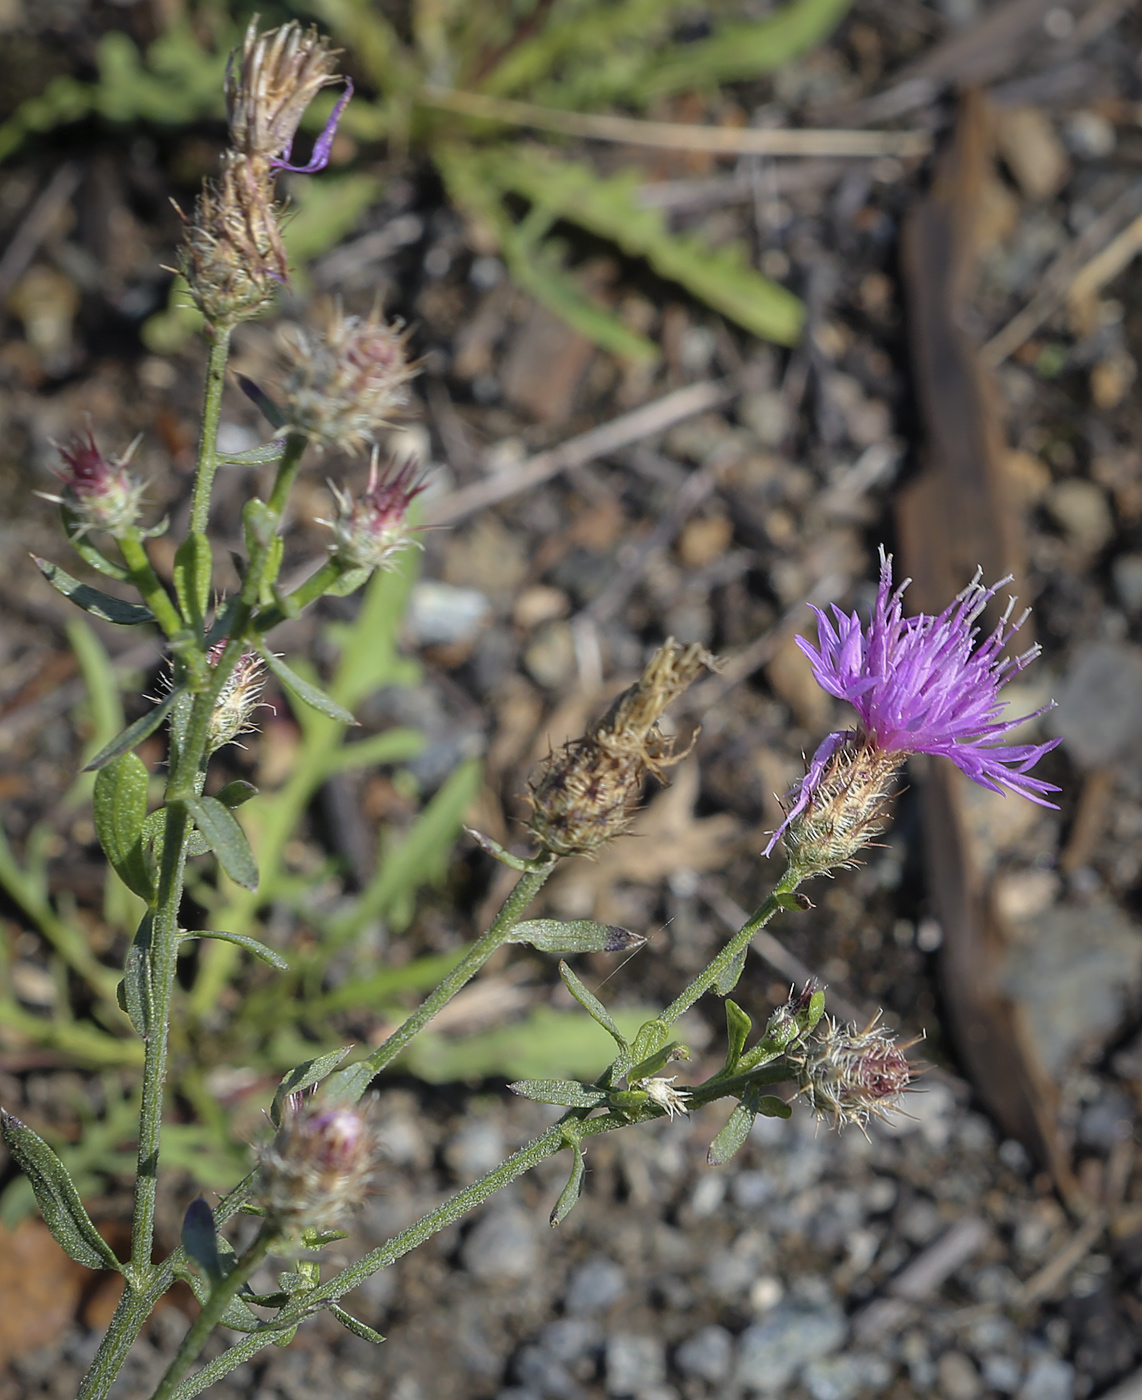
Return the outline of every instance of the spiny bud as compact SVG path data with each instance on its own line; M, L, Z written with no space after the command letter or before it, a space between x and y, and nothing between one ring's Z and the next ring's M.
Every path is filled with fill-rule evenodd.
M253 720L254 711L260 707L264 683L264 665L256 652L246 651L241 655L227 680L215 704L211 719L208 737L208 748L211 752L236 739L238 735L255 731L257 727ZM226 645L223 641L212 647L208 654L209 665L216 666Z
M225 88L231 147L251 161L260 175L272 167L293 169L285 163L304 112L321 89L339 80L334 72L336 52L329 50L328 40L313 28L305 32L295 20L259 36L256 19L250 21L241 51L232 52L227 67ZM340 113L352 90L349 84L314 152L321 165L310 164L315 170L324 165Z
M569 742L551 758L529 795L533 811L528 825L545 850L558 855L588 854L627 829L638 806L644 781L649 773L665 784L665 768L684 759L695 741L682 752L674 753L674 740L662 732L658 723L666 708L706 669L716 669L716 659L696 643L682 647L671 638L655 653L639 681L618 697L603 717L581 739Z
M905 760L902 752L882 750L859 734L845 733L836 736L837 742L824 752L818 751L800 788L802 800L781 833L789 856L790 868L805 876L849 865L858 852L881 832L880 820L892 792L894 778Z
M407 401L407 383L418 370L407 359L407 335L400 327L384 323L375 312L367 319L345 314L337 304L329 311L323 331L293 326L280 337L286 365L283 386L284 407L290 429L308 437L316 446L350 452L375 441L378 434L390 424L392 412Z
M393 471L392 464L382 476L378 470L378 452L374 449L367 486L362 496L356 500L347 492L329 484L340 511L336 521L319 521L332 529L334 537L333 553L352 567L373 570L395 567L395 558L410 544L420 544L414 538L407 517L410 504L427 484L416 479L416 465L410 460Z
M99 449L89 427L85 439L77 434L68 446L59 448L64 464L56 470L62 486L61 495L40 493L44 498L62 505L74 515L80 535L92 529L104 530L113 535L124 533L136 523L145 487L127 472L127 465L140 439L135 440L121 458L107 458Z
M377 1135L366 1112L354 1107L321 1107L299 1095L289 1096L280 1128L272 1142L258 1150L259 1166L253 1198L264 1209L268 1221L289 1233L311 1230L319 1232L336 1228L349 1213L360 1205L375 1177L378 1157Z
M888 1111L899 1107L899 1099L910 1083L911 1071L904 1052L913 1042L898 1046L894 1034L879 1024L880 1013L860 1032L853 1023L843 1027L826 1016L816 1036L799 1057L791 1057L798 1068L799 1090L808 1096L817 1114L839 1129L852 1122L863 1128L871 1116L886 1120Z
M772 1012L765 1030L765 1040L776 1047L786 1048L800 1040L814 1028L822 1016L825 1003L824 991L815 978L810 978L799 993L793 988L786 1002Z

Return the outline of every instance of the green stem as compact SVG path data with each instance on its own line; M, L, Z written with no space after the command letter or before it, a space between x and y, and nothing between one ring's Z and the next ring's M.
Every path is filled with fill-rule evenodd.
M150 978L148 1016L139 1129L138 1160L132 1227L131 1265L136 1281L144 1281L152 1267L155 1204L170 1016L179 940L178 915L183 885L190 821L181 803L167 806L162 864L148 960Z
M557 858L552 856L534 869L523 873L511 891L486 933L474 943L468 953L421 1004L414 1013L369 1056L349 1070L344 1092L347 1097L358 1099L363 1095L376 1075L396 1058L416 1036L471 979L504 941L554 869Z
M197 1358L210 1335L221 1319L227 1308L269 1251L277 1232L265 1224L226 1278L214 1283L207 1301L184 1337L178 1350L153 1395L151 1400L170 1400L190 1366Z
M185 623L156 575L147 555L139 532L133 528L117 538L117 542L132 582L152 612L167 638L173 640L185 631Z
M713 961L684 989L659 1018L668 1026L673 1024L707 991L719 982L723 974L729 970L737 958L742 955L755 934L781 909L785 907L785 897L793 893L802 877L788 868L774 890L738 933L731 939Z
M284 599L282 604L276 604L258 613L253 620L253 627L260 634L265 634L327 593L329 589L348 573L353 572L352 567L335 557L331 557Z
M230 326L217 329L211 343L205 386L202 425L190 521L190 532L203 533L207 530L214 478L217 466L217 440L231 331Z

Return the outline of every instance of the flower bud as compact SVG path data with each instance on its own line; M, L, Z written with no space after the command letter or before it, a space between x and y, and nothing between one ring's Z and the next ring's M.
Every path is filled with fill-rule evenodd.
M366 490L359 500L330 484L340 512L336 521L319 521L331 527L334 537L334 554L351 567L371 570L395 567L395 558L410 544L420 545L413 537L407 515L410 504L425 488L426 483L416 480L416 465L410 460L394 470L390 467L383 476L378 473L378 453L374 450Z
M266 1213L267 1220L290 1234L310 1229L319 1232L336 1228L363 1200L375 1177L378 1152L377 1135L365 1112L350 1106L321 1107L299 1095L289 1096L280 1128L271 1143L258 1150L259 1166L253 1197Z
M63 505L75 515L81 534L93 529L102 529L113 535L124 533L136 523L145 487L128 473L126 467L137 445L138 438L121 458L107 458L101 452L89 427L85 440L77 434L67 448L59 448L64 463L56 472L62 484L61 495L42 493L45 498Z
M703 669L716 669L716 659L697 644L681 647L671 638L655 653L639 681L617 698L605 715L579 740L569 742L553 756L528 795L533 809L528 826L546 850L557 855L589 854L628 828L640 801L644 782L649 773L665 784L664 769L686 757L694 743L676 755L672 738L662 733L658 722L667 706L695 680Z
M858 852L881 833L880 818L892 793L893 781L905 758L901 752L883 750L854 733L838 734L836 744L816 754L799 790L801 796L782 833L791 869L803 877L850 865Z
M257 726L253 721L253 712L263 704L261 698L264 686L264 665L256 652L246 651L240 657L224 685L213 710L208 737L208 751L212 752L236 739L238 735L257 731ZM222 642L211 648L207 658L211 666L216 666L226 644Z
M800 1091L808 1096L818 1116L829 1118L838 1129L852 1122L863 1128L871 1116L886 1120L888 1110L899 1108L899 1098L910 1083L911 1071L904 1053L911 1043L897 1046L894 1034L879 1024L879 1014L860 1032L853 1023L843 1027L829 1017L824 1018L816 1036L800 1057L794 1057Z
M283 384L284 407L290 429L307 437L318 447L351 452L374 442L381 431L390 425L392 412L407 402L407 382L418 370L407 360L407 334L399 327L384 323L375 312L367 319L344 314L339 306L333 307L323 331L294 327L281 337L286 366Z

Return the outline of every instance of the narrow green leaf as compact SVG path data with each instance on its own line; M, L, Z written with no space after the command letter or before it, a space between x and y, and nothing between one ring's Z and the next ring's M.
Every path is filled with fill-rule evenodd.
M330 1302L326 1307L334 1318L355 1335L376 1345L384 1344L386 1338L367 1325L347 1312L338 1305Z
M0 1109L0 1133L11 1155L28 1177L45 1222L56 1241L78 1263L95 1270L111 1269L122 1273L122 1267L111 1248L95 1228L64 1165L48 1144L23 1122Z
M281 955L258 940L250 936L228 932L208 930L181 932L180 939L187 940L209 939L229 943L244 949L262 961L280 971L289 971L289 964Z
M217 459L221 464L242 466L271 464L281 459L284 454L286 441L284 437L274 439L267 443L236 453L218 453Z
M635 1084L660 1072L667 1064L677 1060L689 1060L690 1052L682 1042L672 1041L649 1056L631 1066L627 1073L628 1083Z
M238 884L252 891L256 890L258 882L257 866L245 834L229 808L214 797L184 798L184 805L227 875Z
M218 1235L213 1213L209 1205L203 1197L199 1196L192 1201L185 1212L181 1233L181 1242L188 1255L199 1265L212 1285L221 1281L225 1275L218 1247Z
M403 761L414 757L424 749L425 737L421 731L403 727L395 727L356 742L342 744L329 756L324 769L329 774L367 766L375 766Z
M565 922L544 919L522 922L515 925L505 939L508 943L529 945L543 952L554 953L604 952L611 953L626 951L641 947L646 941L644 936L621 927L583 920Z
M239 385L245 395L257 406L272 428L281 430L286 424L286 415L260 386L246 376L239 374L237 377Z
M136 747L163 723L182 691L174 690L150 711L131 725L107 745L90 761L85 765L84 772L97 771L122 754Z
M730 1161L747 1139L753 1124L755 1113L740 1102L734 1109L729 1119L713 1140L708 1151L707 1159L710 1166L721 1166Z
M595 1021L606 1029L615 1041L621 1051L629 1055L630 1047L628 1042L601 1001L589 990L566 963L561 961L559 965L560 976L573 997L584 1007Z
M83 526L70 508L64 505L61 509L64 530L69 542L78 554L88 565L104 575L120 581L128 581L129 573L125 567L108 559L83 531Z
M744 948L719 975L714 984L714 990L720 995L725 996L734 990L743 972L746 959L746 952Z
M581 1145L577 1142L572 1142L573 1162L568 1182L558 1199L550 1215L550 1225L555 1227L562 1223L577 1203L580 1197L585 1177L585 1158Z
M262 644L258 650L268 669L289 691L311 708L337 722L346 725L356 725L358 722L349 710L317 687L305 680L290 668L266 646Z
M334 1071L353 1047L346 1046L297 1065L284 1076L274 1096L269 1115L274 1126L280 1126L284 1102L291 1094L299 1094L321 1082Z
M607 1100L607 1091L569 1080L518 1080L507 1086L515 1094L537 1102L576 1108L588 1108L598 1106Z
M737 1067L752 1027L752 1019L735 1002L727 998L725 1006L727 1025L727 1038L728 1044L725 1068L726 1074L732 1074Z
M631 1048L632 1056L636 1061L640 1061L660 1050L666 1043L670 1034L670 1026L663 1020L655 1018L641 1026Z
M792 1115L792 1106L776 1096L766 1095L757 1100L756 1111L763 1116L788 1120Z
M110 864L126 886L149 903L154 899L154 884L142 849L149 776L146 766L133 752L127 751L101 769L96 775L93 794L93 813L97 836Z
M146 1041L151 1032L152 995L150 954L152 927L152 916L149 912L144 917L128 949L124 964L124 976L117 989L117 998L120 1006L127 1014L137 1034Z
M31 558L44 577L56 590L90 615L118 625L134 625L156 621L150 608L116 598L77 580L56 564L33 554Z
M197 633L201 634L205 615L209 604L213 566L212 551L206 535L197 531L191 531L176 550L173 573L176 594L183 621Z

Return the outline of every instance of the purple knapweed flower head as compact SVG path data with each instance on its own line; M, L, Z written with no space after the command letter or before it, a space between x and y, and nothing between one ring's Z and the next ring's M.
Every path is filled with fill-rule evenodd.
M279 1128L273 1141L258 1149L259 1168L254 1189L255 1200L263 1209L268 1220L286 1234L337 1229L347 1215L362 1206L376 1178L380 1146L370 1107L325 1104L297 1093L287 1099Z
M408 519L409 508L415 498L426 489L427 482L418 478L418 465L411 459L398 466L393 462L382 472L379 468L379 452L374 448L366 489L359 499L330 483L338 508L338 519L318 522L331 527L334 536L333 553L351 567L371 570L396 568L396 560L409 544L420 546Z
M131 476L126 467L142 438L136 438L121 457L108 457L99 449L89 425L85 436L77 433L66 447L56 444L63 463L55 470L62 486L60 494L39 493L43 498L62 505L72 514L76 537L96 528L117 536L131 529L138 519L145 485Z
M877 832L876 821L891 790L891 780L908 754L922 753L947 757L970 779L995 792L1013 791L1042 806L1055 806L1046 795L1058 789L1028 773L1038 760L1060 742L1007 745L1002 737L1051 706L1017 718L1003 718L1002 686L1040 654L1037 645L1016 656L1004 656L1006 645L1028 614L1013 619L1014 598L991 634L978 647L976 621L1007 578L987 589L980 583L980 572L941 615L903 616L902 598L909 579L893 589L891 559L881 551L880 584L868 626L834 606L831 617L817 607L818 645L796 638L823 690L852 704L859 718L858 729L831 733L816 750L807 773L791 794L794 802L766 848L767 855L783 837L794 862L809 872L843 864Z

